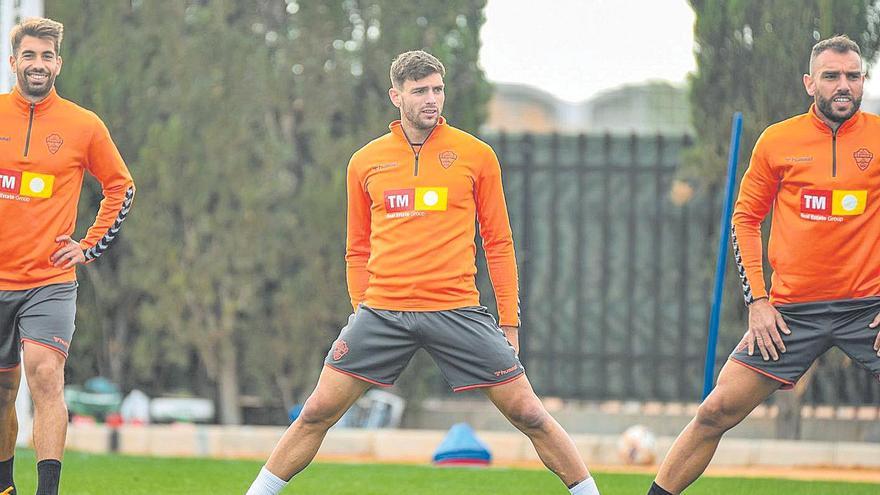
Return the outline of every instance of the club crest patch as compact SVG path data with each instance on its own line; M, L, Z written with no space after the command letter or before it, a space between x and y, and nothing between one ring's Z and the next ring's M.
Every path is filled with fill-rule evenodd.
M340 360L343 357L349 352L349 348L346 342L342 339L338 339L334 344L332 356L333 360L336 361Z
M856 163L860 170L865 171L869 166L874 156L872 152L865 148L861 148L856 151L853 154Z
M64 142L60 134L54 133L47 136L46 141L47 147L51 154L56 154Z
M451 150L447 150L439 153L439 158L440 162L444 169L447 169L451 167L457 158L457 154Z

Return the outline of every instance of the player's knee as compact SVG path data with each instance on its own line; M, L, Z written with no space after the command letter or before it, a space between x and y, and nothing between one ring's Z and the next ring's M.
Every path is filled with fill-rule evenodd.
M508 412L510 420L519 430L526 432L543 430L547 424L549 415L540 403L535 404L528 404L517 407Z
M300 414L298 420L301 426L314 429L327 429L334 424L341 414L334 404L319 397L313 395L306 401Z
M696 418L697 423L702 427L721 432L726 431L736 425L739 421L739 416L736 411L729 407L723 399L713 398L711 396L699 406Z
M63 396L63 368L59 370L57 364L50 362L41 362L33 365L29 368L28 379L28 386L35 402L43 400L53 400Z

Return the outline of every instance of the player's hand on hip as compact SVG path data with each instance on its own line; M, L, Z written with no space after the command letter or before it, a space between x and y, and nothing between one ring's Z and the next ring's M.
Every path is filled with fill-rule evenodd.
M508 326L501 326L503 332L508 341L514 349L517 356L518 356L519 352L518 331L518 327Z
M877 350L877 355L880 356L880 331L875 339L873 347L876 352ZM879 313L868 326L875 329L880 325L880 313Z
M771 359L778 360L780 353L787 352L779 331L787 335L791 333L781 314L771 305L766 298L753 302L749 307L749 328L745 338L747 342L749 355L753 355L756 346L765 361Z
M67 234L56 237L55 241L62 245L50 256L50 262L57 268L66 269L85 262L85 255L78 242L74 240Z

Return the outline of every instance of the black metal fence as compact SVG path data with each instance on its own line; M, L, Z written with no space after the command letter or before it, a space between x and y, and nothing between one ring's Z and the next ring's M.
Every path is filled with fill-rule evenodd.
M669 194L684 150L690 144L687 136L542 135L498 136L488 139L500 157L519 263L522 306L521 355L537 391L544 395L583 399L699 400L718 235L720 196L713 188L674 198ZM839 404L880 404L880 385L864 370L832 355L823 359L806 396L807 402ZM736 274L730 262L725 316L716 361L716 372L746 328ZM494 301L481 255L481 291L490 307Z

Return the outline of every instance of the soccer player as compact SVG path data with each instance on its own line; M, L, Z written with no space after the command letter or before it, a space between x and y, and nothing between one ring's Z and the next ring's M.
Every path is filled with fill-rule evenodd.
M59 53L64 26L45 18L31 18L14 27L11 34L12 54L9 62L18 82L10 94L0 95L0 283L0 495L14 495L13 456L18 427L14 404L20 380L20 349L23 353L25 373L35 407L33 441L37 459L38 483L37 495L57 495L68 419L63 394L64 368L73 334L77 288L75 266L98 258L114 239L131 206L134 190L132 179L104 124L96 115L58 96L53 86L63 64ZM104 198L94 223L80 242L72 239L83 177L86 170L102 184Z
M723 434L744 419L753 409L779 388L791 388L817 357L834 345L874 374L880 376L880 255L880 166L875 158L880 151L880 117L859 111L863 91L864 71L858 44L843 35L817 42L812 50L808 73L802 77L807 92L815 101L808 112L768 127L758 140L742 183L733 218L732 239L749 315L748 330L721 371L716 387L700 407L696 416L679 436L660 468L649 495L679 494L697 479L708 465ZM771 290L768 298L762 271L761 221L773 209L770 237L769 259L773 269Z
M443 117L445 68L439 60L422 50L400 54L391 65L390 101L400 110L401 119L390 124L390 132L355 152L348 167L347 282L354 311L329 352L319 381L297 420L289 427L252 485L247 495L275 495L313 460L326 432L369 386L391 386L418 348L427 349L454 391L481 388L513 425L529 436L543 463L565 483L573 494L599 494L596 485L569 436L547 412L534 392L518 359L518 283L513 244L497 157L489 146L470 135L449 125ZM478 223L498 306L500 326L480 302L475 283L475 219Z

